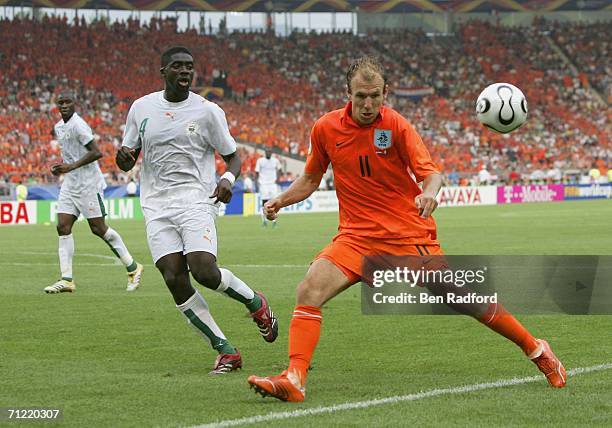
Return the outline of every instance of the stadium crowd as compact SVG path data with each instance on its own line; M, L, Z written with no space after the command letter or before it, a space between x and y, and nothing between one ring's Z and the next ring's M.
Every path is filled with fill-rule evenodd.
M59 148L50 131L59 118L53 99L60 89L70 88L78 91L78 111L87 120L104 155L100 165L111 182L122 183L130 179L114 165L114 153L120 144L124 121L131 101L145 94L160 89L161 79L155 71L160 52L171 44L187 45L194 53L197 73L194 89L214 96L226 112L231 131L239 142L273 147L278 153L301 158L306 154L312 123L325 112L342 106L346 101L344 74L352 58L365 54L381 56L387 69L391 91L387 102L411 120L422 136L450 184L464 184L485 181L512 182L562 181L564 171L583 173L595 167L605 177L610 166L611 109L592 94L591 85L610 103L610 40L600 35L611 32L609 26L552 23L537 19L530 27L499 27L475 20L459 26L455 35L431 37L420 31L380 31L364 36L341 32L322 34L294 32L288 38L262 32L221 35L200 35L194 30L178 33L174 19L154 19L145 26L134 20L111 24L45 16L40 23L28 19L0 20L0 179L15 182L55 182L48 168L59 160ZM529 103L529 120L520 130L504 136L484 129L475 119L474 104L481 89L495 81L509 81L522 89ZM222 96L207 89L220 69L227 75L227 86ZM242 148L243 172L253 172L256 155ZM404 96L402 89L434 89L418 99ZM565 53L578 71L560 56L553 43Z
M612 100L612 88L611 84L612 66L610 59L611 52L612 29L609 23L599 23L587 25L583 24L570 24L560 25L556 23L547 23L542 23L550 30L555 41L564 51L575 65L579 66L581 82L586 83L587 79L602 93L609 105Z

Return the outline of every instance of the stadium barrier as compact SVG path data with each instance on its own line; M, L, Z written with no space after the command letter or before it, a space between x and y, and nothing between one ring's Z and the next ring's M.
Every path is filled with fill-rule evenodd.
M440 192L437 198L440 207L474 205L493 205L497 204L497 186L454 186L452 187L444 187ZM304 201L285 208L280 212L285 213L328 212L337 212L339 208L339 204L335 191L317 191L310 197ZM261 205L261 199L259 194L253 194L245 193L243 197L244 201L243 205L244 207L243 216L258 215Z
M518 203L539 202L545 202L560 201L564 200L564 185L560 184L551 184L549 185L523 185L501 186L497 188L497 203L500 204Z
M55 200L29 200L25 201L20 201L0 202L0 225L48 224L55 223L57 218L57 208L58 202ZM108 219L143 219L139 198L113 198L104 200L105 209ZM84 219L80 216L79 220Z
M497 204L497 186L451 186L449 187L443 187L436 198L440 207L460 206L473 205L493 205Z
M440 207L492 205L499 204L543 202L570 200L612 199L612 182L603 184L539 185L445 187L440 192L437 198ZM52 224L56 222L57 212L57 200L44 199L21 201L0 201L0 225ZM283 209L284 214L320 212L337 212L339 207L335 191L317 191L306 200ZM144 219L138 196L126 198L106 198L104 202L108 219ZM221 204L220 215L259 215L262 200L258 193L244 193L237 191L228 205Z
M303 201L282 209L280 213L285 213L289 214L296 213L321 212L337 212L339 208L339 204L335 191L315 191L310 197ZM259 215L262 201L259 193L243 193L243 216L255 215Z
M122 219L144 219L139 198L133 197L128 198L114 198L104 199L104 204L107 217L106 218L111 220ZM43 224L48 223L56 223L58 202L46 200L44 201L39 201L38 212L37 218L39 223ZM84 218L80 217L80 221Z
M37 213L38 201L0 201L0 225L32 224L37 223Z
M598 199L608 199L612 198L612 183L607 183L605 184L590 184L568 185L564 185L564 200Z

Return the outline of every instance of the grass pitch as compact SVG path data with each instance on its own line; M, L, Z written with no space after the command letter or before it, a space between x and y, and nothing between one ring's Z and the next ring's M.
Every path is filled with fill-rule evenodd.
M0 407L30 407L63 408L62 426L187 426L286 411L368 400L539 374L517 347L473 320L462 317L361 316L359 287L354 286L324 307L325 320L308 385L307 402L297 405L259 398L248 389L246 376L278 374L287 364L287 329L294 302L294 289L306 271L308 262L332 238L337 226L337 214L283 215L277 229L261 228L259 218L228 217L219 219L219 261L256 289L264 290L280 320L280 336L275 344L264 343L242 305L210 291L203 290L215 318L233 344L241 348L245 370L225 376L207 375L215 356L180 316L156 269L152 266L142 221L116 221L111 224L121 234L134 256L146 265L141 289L131 295L125 292L126 273L103 242L90 233L85 223L76 225L74 273L77 293L48 296L41 290L59 277L56 230L49 226L0 227ZM552 390L544 380L515 386L427 398L421 400L266 422L260 426L553 426L612 426L612 369L571 377L565 390ZM441 209L436 212L443 249L449 254L612 254L612 203L608 201L572 202ZM612 362L612 316L531 316L518 318L537 336L547 338L568 369ZM2 421L8 427L19 423Z

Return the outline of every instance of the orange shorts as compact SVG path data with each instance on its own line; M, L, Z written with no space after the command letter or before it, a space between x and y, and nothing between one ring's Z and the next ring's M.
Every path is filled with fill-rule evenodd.
M439 244L436 240L424 238L416 240L412 244L410 241L406 242L394 242L388 239L377 239L339 234L334 237L333 241L316 256L315 260L323 258L328 260L341 270L349 280L350 284L358 282L362 277L362 265L364 256L375 255L412 256L444 255Z

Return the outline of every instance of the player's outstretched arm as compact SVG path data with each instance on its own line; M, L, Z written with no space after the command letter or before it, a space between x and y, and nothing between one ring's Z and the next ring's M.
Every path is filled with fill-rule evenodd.
M287 190L276 197L267 202L264 207L264 211L267 218L270 220L276 219L278 211L282 208L307 199L319 186L324 173L305 173L295 180Z
M433 173L426 176L423 181L423 192L415 198L415 203L419 211L419 215L426 220L433 212L437 208L438 204L436 200L436 197L442 185L443 181L442 175L438 173Z
M131 170L135 165L137 160L140 153L140 148L136 149L132 149L123 145L117 152L116 156L115 161L117 165L122 171L127 172Z
M87 150L87 152L85 155L75 162L70 164L63 163L61 164L53 165L51 169L52 174L58 176L56 175L64 174L100 159L103 156L96 143L93 140L84 146Z

